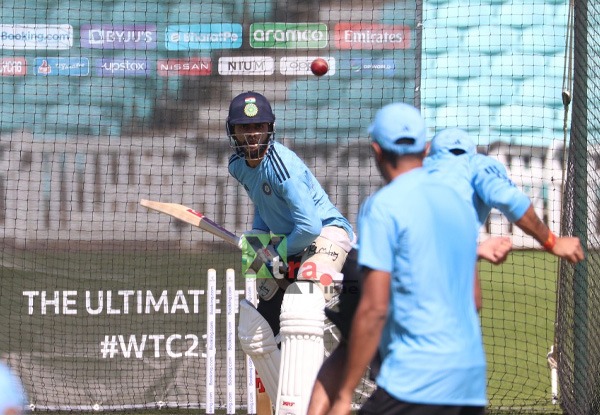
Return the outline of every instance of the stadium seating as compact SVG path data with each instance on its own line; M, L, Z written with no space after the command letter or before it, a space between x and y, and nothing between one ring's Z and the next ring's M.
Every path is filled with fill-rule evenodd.
M559 108L563 107L562 97L563 81L562 77L542 76L538 76L525 80L523 83L520 103L524 105L543 106L551 108Z
M444 106L450 104L456 104L459 93L459 84L457 80L450 78L427 76L421 79L420 92L422 105L435 107Z
M493 78L500 77L508 77L517 80L526 78L544 76L545 58L543 55L529 54L518 53L507 53L500 55L491 57L490 68L490 74Z
M485 25L493 25L499 23L499 6L488 3L483 3L477 0L463 1L459 1L455 0L447 4L438 6L436 22L447 26L463 28L475 27Z

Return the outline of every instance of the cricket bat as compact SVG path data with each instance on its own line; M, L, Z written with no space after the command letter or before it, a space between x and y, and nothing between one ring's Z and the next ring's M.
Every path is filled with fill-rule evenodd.
M206 231L223 240L239 248L240 246L240 238L233 233L211 220L207 218L201 213L185 206L181 204L174 203L170 203L141 199L140 204L149 209L166 214Z
M257 415L273 415L273 406L271 401L261 380L256 372L256 411Z

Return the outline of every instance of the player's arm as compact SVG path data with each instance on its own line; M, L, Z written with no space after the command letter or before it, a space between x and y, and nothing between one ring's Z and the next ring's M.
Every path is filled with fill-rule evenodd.
M257 206L255 204L254 209L254 215L252 229L255 230L263 232L268 233L270 230L268 226L262 218L260 214Z
M584 253L578 237L556 237L538 216L531 205L523 216L514 223L526 233L534 238L549 252L572 263L576 263L584 259Z
M291 213L291 219L294 224L292 231L287 237L287 247L289 255L294 255L299 253L312 243L320 234L322 229L322 222L317 209L311 197L312 192L307 184L301 178L293 177L284 182L282 188L282 196L285 200Z
M350 413L354 388L358 385L368 366L376 352L387 316L390 298L390 283L391 277L389 272L366 268L363 272L363 285L361 297L352 323L349 340L347 344L347 359L342 377L341 386L332 406L331 414L346 414Z
M473 186L477 194L484 203L501 211L509 220L535 239L547 250L553 254L574 263L584 259L584 254L579 239L575 237L556 237L537 215L528 197L514 185L511 180L507 177L506 170L502 164L489 156L476 155L471 159L474 164Z
M507 174L506 169L500 162L488 156L478 154L471 157L472 173L472 185L476 194L485 205L497 209L508 218L510 222L514 223L521 218L531 205L531 201L528 196L519 189L509 178Z

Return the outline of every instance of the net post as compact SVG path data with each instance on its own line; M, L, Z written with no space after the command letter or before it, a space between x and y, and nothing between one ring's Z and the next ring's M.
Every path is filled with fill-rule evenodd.
M256 370L250 357L246 354L245 358L246 362L246 377L247 399L247 414L257 414L256 401ZM255 306L257 305L256 278L255 274L251 275L245 276L245 299Z
M216 276L216 269L209 269L207 277L207 322L206 345L206 414L215 414L215 379L216 357L215 331L216 327L216 303L217 299Z
M236 344L235 321L235 315L237 307L238 299L235 289L235 271L232 269L227 269L226 272L226 379L227 383L226 392L226 414L236 414L236 391L235 385L236 381L235 370L235 348Z

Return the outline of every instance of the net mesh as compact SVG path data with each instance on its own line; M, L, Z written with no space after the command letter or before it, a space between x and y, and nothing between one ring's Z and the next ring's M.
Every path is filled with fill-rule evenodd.
M0 6L0 222L2 226L0 262L0 351L26 387L29 401L36 409L69 410L171 407L206 408L206 273L212 267L222 276L229 267L240 273L240 254L211 235L139 206L140 198L185 204L239 235L251 227L253 209L245 193L226 172L230 150L224 128L229 102L236 94L253 89L270 99L276 116L276 139L293 149L308 165L342 213L355 225L359 204L382 183L368 150L367 129L377 109L391 101L404 101L421 107L430 137L445 127L462 127L476 140L479 150L503 161L516 185L529 195L539 216L557 233L597 236L598 190L585 178L596 175L594 64L597 49L591 34L582 53L590 60L584 70L587 116L575 132L589 141L569 148L571 106L563 104L562 90L570 90L571 65L569 3L565 0L520 2L508 0L346 1L217 0L37 1L6 0ZM484 303L481 318L488 363L489 411L591 413L598 408L598 387L596 331L592 310L597 301L590 258L585 266L573 268L540 251L536 242L493 210L480 236L510 236L517 249L503 266L480 265ZM553 404L547 353L557 343L562 405ZM221 346L216 355L216 406L226 407L225 351ZM236 347L236 405L242 409L246 403L245 358ZM310 63L318 56L328 60L329 72L318 78L310 72ZM217 344L226 342L225 314L217 314ZM358 387L355 404L360 405L373 387L366 381ZM581 14L592 28L597 14L587 5ZM328 332L328 348L335 346L335 331ZM568 148L568 171L562 173Z

